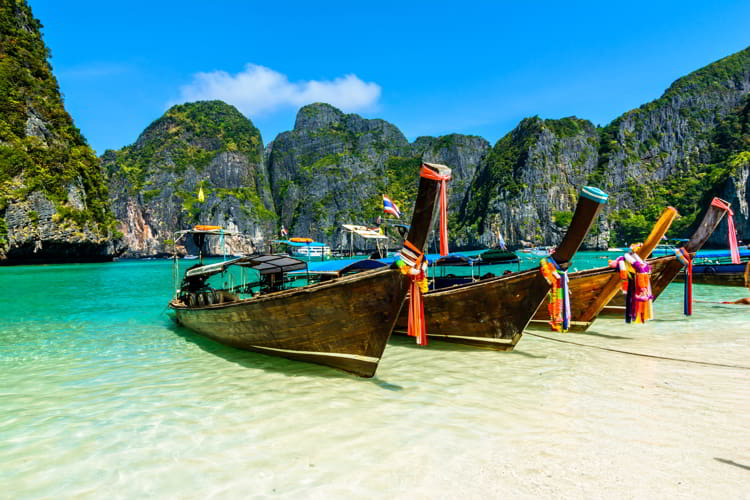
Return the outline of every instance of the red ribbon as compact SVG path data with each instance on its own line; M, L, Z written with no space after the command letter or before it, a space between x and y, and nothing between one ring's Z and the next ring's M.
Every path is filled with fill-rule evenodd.
M727 212L728 228L728 235L731 259L733 264L740 264L740 257L736 237L736 231L733 219L733 212L730 208L730 204L718 198L714 197L710 205L723 209Z
M440 181L440 255L445 256L449 254L448 245L447 218L447 209L446 186L447 181L451 179L451 174L441 175L436 173L431 169L423 165L420 172L420 176L431 180Z

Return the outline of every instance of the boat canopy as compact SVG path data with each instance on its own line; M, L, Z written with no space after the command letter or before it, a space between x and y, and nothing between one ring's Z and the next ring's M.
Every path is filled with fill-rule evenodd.
M306 262L287 255L267 254L253 254L213 264L196 267L185 272L186 277L209 276L225 271L230 266L235 265L254 269L262 275L280 273L285 273L293 271L303 270L307 268Z
M473 264L474 260L462 255L456 254L450 254L440 258L436 261L436 265L441 266L457 266Z
M213 235L220 236L233 236L242 234L235 231L227 230L223 229L218 226L196 226L192 229L183 230L173 233L181 237L187 234Z
M343 224L342 227L349 232L356 234L366 239L389 239L386 235L380 233L379 228L368 228L364 226L355 225L347 224Z
M343 275L349 273L386 267L388 264L377 260L369 259L362 259L364 260L359 260L341 269L337 274Z
M279 243L288 245L294 247L323 247L327 246L325 243L313 241L313 240L303 242L299 241L287 240L273 240L273 243Z
M479 256L484 263L515 263L519 261L519 257L511 251L504 249L500 249L496 248L494 249L490 249L480 254Z

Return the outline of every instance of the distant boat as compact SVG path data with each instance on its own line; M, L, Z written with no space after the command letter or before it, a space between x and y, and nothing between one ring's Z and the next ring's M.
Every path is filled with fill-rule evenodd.
M311 238L294 237L287 240L274 240L273 243L278 244L285 245L290 255L301 257L316 258L332 257L332 252L330 247L324 243L315 241Z
M692 281L696 284L705 284L725 286L750 287L750 260L737 264L729 263L694 263L692 271L693 272ZM681 271L674 280L678 282L684 282L685 272Z
M198 259L198 256L194 255L187 255L182 258L185 260L193 260Z
M286 273L306 269L308 263L287 255L255 254L224 262L192 268L186 271L178 292L169 304L179 323L205 336L234 347L329 366L366 377L374 375L407 292L409 278L395 265L298 287L287 286ZM407 241L420 251L424 250L440 191L441 182L420 175L419 188ZM421 168L424 175L448 177L451 170L445 166L425 163ZM241 281L232 285L232 274L243 276L249 269L260 278L255 282ZM220 283L228 283L217 289L211 288L208 281L214 275L221 275Z

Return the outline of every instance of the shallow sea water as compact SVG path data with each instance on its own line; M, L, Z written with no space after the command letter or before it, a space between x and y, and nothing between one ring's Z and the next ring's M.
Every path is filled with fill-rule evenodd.
M750 498L750 307L696 302L692 318L682 316L682 285L671 285L655 305L655 320L644 326L627 326L619 319L599 319L587 334L533 333L585 347L525 334L513 353L479 350L433 341L424 349L405 338L391 339L374 379L362 379L326 368L227 348L173 325L164 307L171 294L171 267L169 261L126 261L108 264L0 268L4 291L0 295L0 309L6 313L0 331L0 497L13 499L50 498L678 498ZM696 299L708 301L729 300L750 295L746 289L696 286ZM724 367L636 356L603 350L598 347L741 367ZM578 264L603 263L598 254L584 254Z

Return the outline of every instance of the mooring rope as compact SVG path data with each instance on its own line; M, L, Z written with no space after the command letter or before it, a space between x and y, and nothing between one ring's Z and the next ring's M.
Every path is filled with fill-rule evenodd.
M635 352L622 350L587 344L550 337L525 331L524 334L556 342L592 348L612 352L643 357L687 363L718 367L750 370L750 366L716 363L701 361L669 357Z

